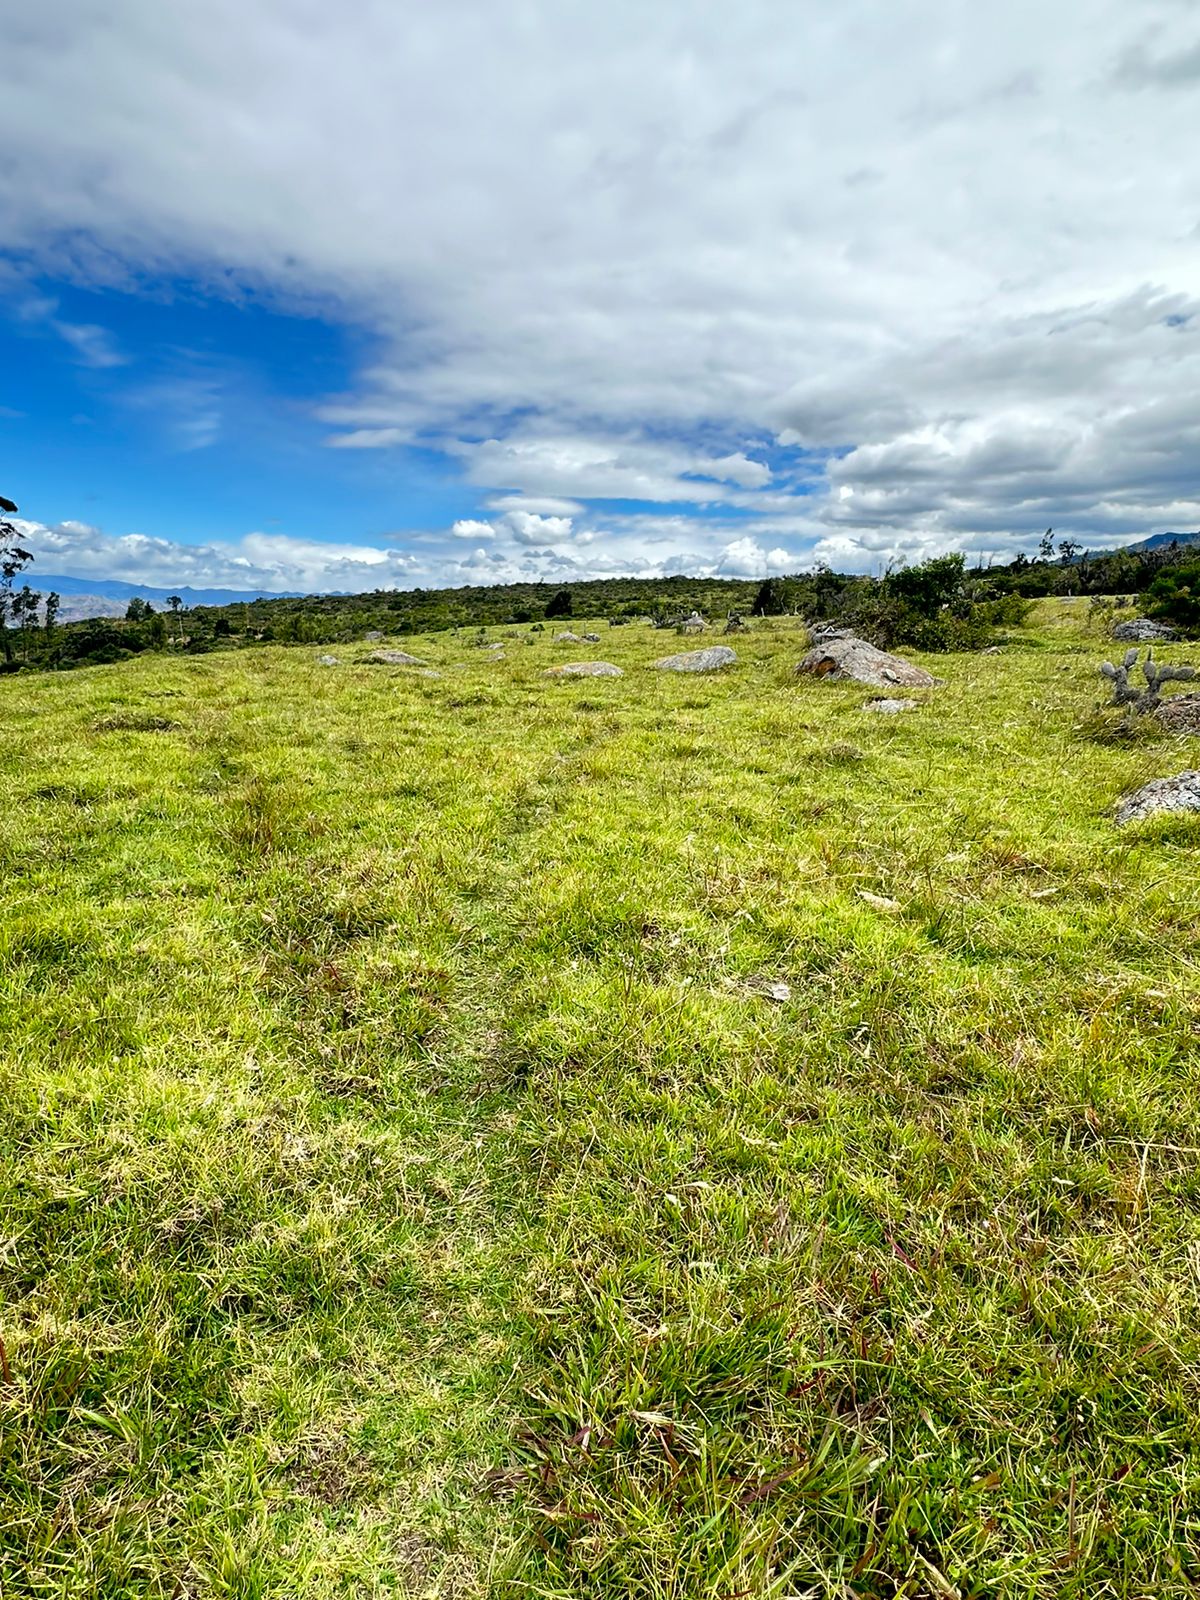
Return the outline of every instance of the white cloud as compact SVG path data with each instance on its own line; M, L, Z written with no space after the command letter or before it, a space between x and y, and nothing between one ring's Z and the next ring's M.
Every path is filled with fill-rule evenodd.
M494 536L495 530L491 523L485 521L473 519L459 519L452 524L451 532L455 538L477 540L483 538L489 539Z
M533 0L519 15L485 0L451 0L435 12L352 0L333 10L302 0L211 0L201 8L46 0L4 33L7 79L0 110L5 247L82 276L183 272L337 310L376 332L380 354L352 391L321 408L340 450L442 449L497 516L489 557L524 569L542 544L591 563L763 561L835 550L845 565L944 547L1011 549L1052 521L1093 541L1197 522L1195 395L1200 385L1200 168L1177 155L1192 147L1200 42L1193 13L1173 0L1070 0L964 7L952 0L847 0L836 8L747 0L736 10L623 0L579 9ZM595 502L702 506L674 523L598 515ZM211 443L221 423L212 395L178 424L180 445ZM104 364L103 330L78 327L69 336L83 359ZM459 527L427 547L452 572ZM753 521L731 539L721 508ZM815 453L789 467L780 440Z
M557 543L570 538L574 520L569 516L546 516L520 510L506 512L502 521L519 543L527 545L543 545Z

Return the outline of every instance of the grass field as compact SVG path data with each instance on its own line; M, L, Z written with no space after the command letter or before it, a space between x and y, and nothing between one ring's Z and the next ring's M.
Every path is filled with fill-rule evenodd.
M597 1597L1196 1596L1200 1581L1200 821L1113 828L1113 802L1145 779L1200 764L1195 739L1102 743L1087 733L1104 645L1052 602L997 655L928 660L946 681L905 717L865 715L865 690L795 679L802 638L786 620L735 639L739 665L712 678L652 674L641 664L684 643L644 627L610 630L581 651L625 666L622 680L546 680L567 648L513 629L502 660L444 634L404 644L443 674L318 660L317 648L171 658L1 681L4 905L0 934L0 1594L18 1597Z

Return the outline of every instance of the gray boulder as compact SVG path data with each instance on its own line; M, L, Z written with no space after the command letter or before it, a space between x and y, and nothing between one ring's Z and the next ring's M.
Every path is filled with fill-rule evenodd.
M364 638L367 643L379 643L384 637L383 633L377 630L372 630L365 633Z
M600 637L597 633L589 632L582 636L584 642L599 642Z
M601 661L593 662L575 662L565 663L548 668L544 671L543 676L560 677L568 676L613 678L623 676L623 670L613 664Z
M1200 771L1188 770L1171 777L1152 780L1124 799L1117 808L1116 821L1118 825L1141 820L1159 813L1200 811Z
M360 659L366 664L374 664L412 666L421 666L425 664L421 659L402 651L394 650L379 650L370 653Z
M899 657L886 653L858 637L828 636L805 656L795 669L798 673L809 674L833 681L854 681L880 688L899 686L913 688L933 687L935 680L928 672Z
M323 654L318 659L318 664L326 667L339 665L339 658L331 654Z
M1119 623L1112 630L1113 639L1121 642L1144 643L1174 640L1177 636L1176 630L1166 624L1144 617L1140 617Z
M654 669L677 672L694 672L699 673L715 671L736 663L737 658L734 650L727 646L712 646L704 649L663 657L651 663Z
M554 643L577 643L581 642L580 637L570 631L564 631L555 635Z
M918 702L910 698L898 698L876 697L864 703L863 710L869 712L888 715L900 713L917 708Z

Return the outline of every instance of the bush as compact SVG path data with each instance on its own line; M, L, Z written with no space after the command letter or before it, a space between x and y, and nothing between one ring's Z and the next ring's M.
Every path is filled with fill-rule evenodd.
M1171 623L1188 632L1200 630L1200 563L1189 563L1165 570L1156 577L1142 597L1142 608L1151 618Z

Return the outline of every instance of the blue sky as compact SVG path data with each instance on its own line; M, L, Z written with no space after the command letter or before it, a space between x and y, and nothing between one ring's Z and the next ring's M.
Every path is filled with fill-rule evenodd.
M207 0L203 8L163 8L159 0L47 0L0 23L8 77L0 105L0 488L18 501L39 569L154 583L307 590L686 571L759 575L826 562L857 571L955 548L985 560L1032 548L1047 524L1095 546L1200 524L1200 163L1187 160L1200 103L1200 20L1176 0L1066 0L1057 8L1020 0L994 14L949 0L741 5L689 4L577 6L458 0L417 12L368 0Z

